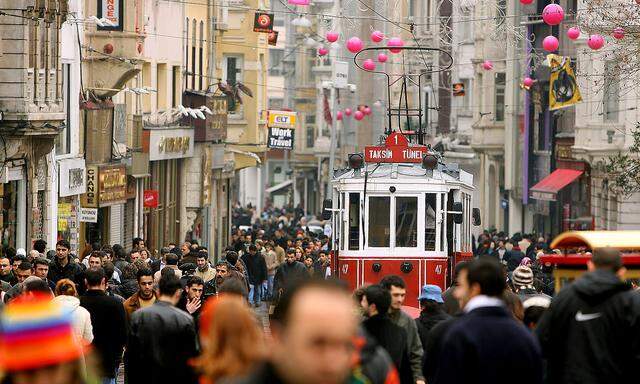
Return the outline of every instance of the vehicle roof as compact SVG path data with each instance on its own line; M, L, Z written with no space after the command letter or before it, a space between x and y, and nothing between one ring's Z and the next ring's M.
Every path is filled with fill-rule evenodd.
M381 163L379 164L366 164L363 168L358 170L350 169L338 170L335 174L333 181L346 180L364 180L366 171L368 174L368 182L378 179L409 180L416 183L416 179L431 182L457 182L466 184L473 189L473 175L459 168L457 164L439 164L437 169L430 171L423 169L420 164L404 163Z
M640 250L640 231L636 230L626 230L622 231L571 231L563 233L554 239L550 246L554 248L564 249L569 248L585 247L592 250L599 248L609 247L621 250Z

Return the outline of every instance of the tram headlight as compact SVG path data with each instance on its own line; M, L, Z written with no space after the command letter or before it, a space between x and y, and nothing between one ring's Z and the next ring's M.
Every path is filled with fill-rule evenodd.
M422 161L422 168L425 169L430 170L434 170L437 166L438 162L438 158L432 153L428 153L423 156Z
M364 160L362 154L356 153L354 154L349 154L348 157L348 163L350 168L353 169L358 169L362 168L364 164Z

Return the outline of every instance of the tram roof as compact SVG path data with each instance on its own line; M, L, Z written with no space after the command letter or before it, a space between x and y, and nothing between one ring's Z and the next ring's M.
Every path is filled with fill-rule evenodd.
M438 168L432 171L424 169L420 164L406 163L387 163L373 164L369 163L364 165L363 169L347 169L337 170L334 175L334 181L360 179L364 180L366 171L369 182L375 179L382 179L386 178L395 180L402 179L421 179L426 181L459 182L467 185L473 189L473 175L459 168L457 164L438 164Z

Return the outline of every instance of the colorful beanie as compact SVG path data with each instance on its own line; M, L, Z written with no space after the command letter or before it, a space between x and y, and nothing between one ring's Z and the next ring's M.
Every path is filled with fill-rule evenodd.
M72 326L72 316L49 297L45 295L23 295L10 302L4 309L0 319L0 371L11 372L35 369L57 364L73 361L81 356L83 352L82 347L74 337Z

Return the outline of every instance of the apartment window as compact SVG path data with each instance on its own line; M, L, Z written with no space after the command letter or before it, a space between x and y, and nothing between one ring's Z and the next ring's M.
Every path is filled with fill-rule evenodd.
M497 26L501 26L505 21L505 17L507 9L507 1L505 0L496 0L496 24Z
M203 76L205 72L204 69L204 22L200 20L200 33L199 38L200 42L199 51L199 74L198 78L199 90L203 90L203 82L204 78Z
M283 69L284 49L269 49L269 76L283 76Z
M459 28L460 28L460 37L461 43L465 43L468 44L473 43L473 23L471 13L468 9L461 9Z
M307 49L306 52L306 61L307 65L306 72L306 84L314 84L315 82L315 73L313 72L313 68L316 64L316 60L317 54L315 49Z
M605 64L604 83L603 92L603 113L605 122L617 122L619 113L619 79L617 75L616 66L613 61L607 61Z
M506 77L505 73L496 73L495 78L495 122L504 122L505 106L505 97Z
M472 98L472 79L460 79L460 82L463 84L465 92L464 96L458 97L460 101L460 108L459 115L467 115L471 114Z
M151 63L145 62L142 69L142 79L143 87L152 87L152 74ZM142 95L142 104L144 113L150 113L152 108L151 103L151 97L148 93L147 95Z
M172 69L172 102L171 106L176 108L178 104L181 104L181 87L180 83L181 75L181 66L173 66Z
M315 115L306 115L305 119L306 141L306 147L308 148L312 148L314 147L315 139L316 119Z
M72 109L71 104L71 63L62 63L62 83L63 99L65 111L65 127L56 137L55 143L56 151L56 155L62 155L69 154L71 149L71 113Z
M192 74L191 83L191 89L196 89L196 59L197 43L196 39L197 31L197 23L194 19L192 26L191 49L191 54L192 58L191 63L191 76Z
M243 56L237 55L224 55L223 66L224 80L231 86L235 86L239 82L243 82ZM242 106L240 105L236 106L234 100L229 100L229 106L230 114L237 117L242 115Z

